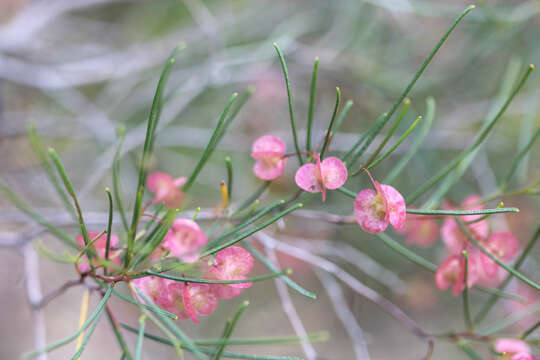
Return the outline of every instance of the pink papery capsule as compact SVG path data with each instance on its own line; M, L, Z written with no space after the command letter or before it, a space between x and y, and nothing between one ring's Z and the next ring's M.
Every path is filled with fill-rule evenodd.
M220 280L242 280L247 279L247 275L253 266L254 263L253 258L249 252L242 248L237 246L230 246L218 252L214 259L214 264L209 267L207 277ZM251 282L246 283L224 284L212 284L211 289L219 298L232 298L238 296L242 291L244 289L251 286Z
M465 249L469 241L466 235L460 229L455 219L451 217L447 217L444 221L441 230L441 236L445 244L451 253L458 254L464 249ZM468 230L474 238L480 241L487 239L489 232L489 225L486 219L466 225ZM480 198L478 195L470 195L461 204L460 208L464 210L483 210L485 205L479 204ZM463 222L475 221L483 215L467 215L462 217Z
M153 276L147 276L141 278L133 279L132 282L135 287L141 292L153 303L159 306L163 306L168 304L167 281L172 282L172 280L167 280L159 277ZM136 293L136 297L143 303L147 303L142 296Z
M406 216L406 222L402 229L398 230L399 233L406 235L406 239L405 242L410 245L414 245L425 248L433 246L437 242L439 235L439 226L437 220L429 216L408 215L410 216Z
M253 169L256 176L263 180L273 180L279 177L283 172L288 159L284 157L286 149L286 145L279 137L271 135L267 135L260 137L253 143L252 148L251 157L257 160Z
M191 263L196 262L199 258L199 251L201 247L207 244L207 237L195 221L188 219L175 219L170 229L165 237L163 248L169 249L172 255L184 262Z
M338 188L344 185L347 179L348 175L347 169L344 163L337 157L327 157L321 163L319 154L316 154L315 158L316 162L302 165L297 171L295 175L295 182L300 188L311 193L315 193L322 192L322 200L325 201L326 195L326 189L333 190Z
M150 201L154 204L162 202L166 206L170 208L178 208L181 206L184 199L184 193L179 188L188 180L184 177L180 177L175 179L169 174L161 172L155 172L147 176L147 188L154 194L154 198Z
M494 343L494 347L497 352L504 354L499 358L502 360L511 360L520 359L518 360L527 359L534 359L531 355L531 350L528 344L523 341L517 339L509 338L499 338Z
M451 285L453 295L456 296L465 288L465 259L463 255L453 254L446 258L441 264L437 270L435 276L436 285L441 290L447 290ZM467 284L470 289L478 280L478 262L476 258L469 256L468 261L468 279Z
M397 229L402 229L405 223L406 217L406 206L404 198L396 189L389 185L381 184L374 180L368 172L370 178L375 189L365 189L359 192L354 203L354 215L357 222L364 231L371 233L379 233L385 231L389 223Z
M93 242L93 246L95 249L98 256L104 259L105 258L106 250L107 234L103 233L98 239ZM109 260L115 264L119 265L120 261L119 252L113 249L118 243L118 237L112 233L110 239ZM85 272L90 270L90 266L86 255L83 255L79 261L77 267L81 272ZM87 233L89 241L93 241L100 233L91 231ZM79 234L76 238L77 243L83 247L85 247L84 238L82 234Z

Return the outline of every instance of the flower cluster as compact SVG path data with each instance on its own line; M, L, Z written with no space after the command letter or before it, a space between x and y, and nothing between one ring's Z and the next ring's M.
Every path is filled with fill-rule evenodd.
M148 276L133 280L134 285L151 301L165 310L178 316L179 321L191 318L195 323L199 322L198 315L210 315L217 309L219 299L230 299L240 295L244 289L251 286L250 282L226 284L198 283L188 283L171 280L155 276ZM205 274L204 278L211 280L245 280L247 275L253 266L253 257L244 249L237 246L232 246L218 252L215 257L210 263L202 261L198 264ZM144 302L144 298L139 300Z
M492 286L498 285L502 279L503 271L494 260L470 243L469 239L462 231L454 218L445 218L441 230L441 236L449 254L436 271L435 281L440 290L445 290L452 286L453 295L457 295L465 288L465 259L462 251L467 251L468 261L467 272L468 276L467 287L477 284ZM509 232L500 232L490 233L489 224L486 219L480 219L481 215L468 215L462 217L469 234L491 253L502 261L512 261L519 252L519 241ZM465 199L461 205L461 209L476 210L484 209L477 195L472 195Z

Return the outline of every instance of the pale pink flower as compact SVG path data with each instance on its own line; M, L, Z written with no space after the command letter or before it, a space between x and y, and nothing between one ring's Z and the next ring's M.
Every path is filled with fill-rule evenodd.
M180 187L188 180L184 177L180 177L175 179L169 174L161 172L155 172L147 176L147 188L154 194L154 198L150 201L154 204L161 202L166 206L170 208L177 208L181 206L184 199L184 194Z
M457 296L465 287L465 259L463 255L452 254L443 261L437 270L435 276L436 285L441 290L445 290L452 286L452 295ZM475 257L468 256L468 278L467 285L469 288L473 286L478 279L478 263Z
M214 262L208 270L208 277L220 280L242 280L247 279L247 275L253 266L254 263L253 258L249 252L242 248L237 246L230 246L218 252L214 258ZM250 282L246 283L226 284L212 284L211 289L219 298L232 298L237 296L241 293L243 289L251 286Z
M257 160L253 169L256 176L263 180L273 180L279 177L283 172L288 159L284 157L286 149L286 145L278 136L266 135L261 137L260 137L253 143L252 148L251 157Z
M295 175L295 182L300 188L311 193L315 193L322 192L322 198L324 203L326 196L326 189L334 190L342 186L346 182L348 175L347 169L343 162L338 157L327 157L321 163L319 154L316 154L315 158L316 162L314 163L305 164L298 169Z
M93 242L93 246L97 254L101 258L105 259L106 250L107 234L103 233L97 240ZM118 237L112 233L110 239L109 260L115 264L119 265L120 261L119 252L113 249L118 245ZM82 272L90 271L90 266L88 260L87 255L83 255L80 259L77 265L78 269ZM88 239L90 242L96 238L99 234L98 232L88 231ZM76 238L77 243L83 247L85 247L83 234L79 234Z
M485 242L485 247L493 254L500 259L504 261L509 261L515 258L519 251L519 241L509 232L497 232L490 235L486 243Z
M173 281L154 276L147 276L131 280L135 286L153 303L157 305L162 307L167 305L172 302L172 298L171 300L168 293L167 288L168 283L172 283ZM146 301L138 294L136 294L137 297L141 302L146 303Z
M172 255L185 262L192 263L199 259L199 249L206 244L208 240L206 236L195 221L188 219L175 219L169 231L165 237L163 248L169 249Z
M414 245L425 248L432 246L437 242L439 235L439 226L436 220L428 216L412 216L408 215L405 224L398 232L406 235L406 243L410 245Z
M451 217L447 217L444 221L441 230L441 236L445 244L451 253L461 253L462 250L465 249L469 241L466 235L460 229L455 219ZM467 225L467 228L473 237L479 241L485 240L489 234L489 225L486 219ZM461 204L460 208L464 210L480 210L484 209L484 204L478 204L481 198L477 195L470 195ZM466 215L461 218L465 222L476 220L483 215Z
M532 359L530 347L523 341L517 339L509 338L500 338L495 341L494 346L495 350L499 353L504 354L499 358L502 360L529 359L525 356L529 356L530 359ZM518 355L519 357L513 358Z
M381 184L374 180L368 172L369 176L375 189L365 189L359 192L354 203L354 215L357 222L364 231L371 233L379 233L385 231L389 223L398 230L403 228L406 218L406 206L404 198L396 189L389 185Z

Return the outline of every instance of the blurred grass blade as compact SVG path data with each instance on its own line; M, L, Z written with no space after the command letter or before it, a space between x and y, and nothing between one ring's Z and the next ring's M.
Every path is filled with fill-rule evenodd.
M529 141L519 153L506 174L499 186L499 192L504 193L512 177L523 159L527 154L540 134L540 127L539 127Z
M56 173L51 164L47 153L42 144L34 124L30 123L27 128L27 135L31 146L34 152L38 157L41 165L45 171L46 175L53 186L64 205L66 209L72 216L74 220L78 220L74 210L73 205L66 194L66 192L59 180Z
M441 183L425 203L423 207L431 208L435 207L440 201L462 177L472 163L480 148L477 148L463 157L452 171L443 179ZM500 108L509 97L510 97L521 72L521 62L517 61L511 60L503 77L501 86L496 98L486 116L481 129L484 129L497 114Z
M402 110L400 112L391 129L387 133L385 137L378 147L371 156L366 163L365 167L369 166L376 158L379 153L380 153L391 137L395 132L407 113L410 106L410 100L407 98L405 98L403 104Z
M536 302L527 307L522 311L512 313L507 317L501 320L497 320L492 323L488 324L481 329L478 330L478 334L485 336L489 336L493 334L497 333L514 324L524 319L531 319L532 315L537 314L540 310L540 301L536 301Z
M270 270L277 273L281 271L271 263L268 259L252 246L246 242L244 242L243 245L249 252L266 266ZM287 285L292 289L301 294L308 297L313 299L317 299L317 296L312 292L305 289L289 278L288 276L283 275L279 277Z
M240 317L246 308L249 304L249 302L248 301L244 301L240 306L231 321L229 325L226 329L223 337L224 341L224 343L219 346L217 350L217 352L214 358L216 360L220 360L221 358L228 341L231 336L238 321Z
M433 186L441 180L460 164L466 157L482 145L498 120L506 110L515 96L522 87L534 68L534 66L530 65L518 85L505 102L497 114L483 127L472 145L455 158L452 162L442 169L406 199L406 203L408 204L412 203Z
M390 149L370 164L367 168L367 169L371 169L377 165L385 159L406 139L422 118L420 115L413 123L398 140Z
M311 82L309 103L308 110L307 130L306 141L306 151L311 152L311 148L312 128L314 107L315 101L316 87L318 70L319 62L319 58L315 57Z
M363 151L369 146L376 136L393 115L401 103L402 103L424 71L430 63L438 51L454 29L458 24L469 12L475 8L475 6L471 5L464 10L455 20L443 36L435 46L422 65L399 97L393 105L389 112L384 117L377 129L370 133L365 144L352 160L350 164L351 165L355 162L358 157L362 155Z
M27 203L10 189L7 185L0 181L0 190L4 195L7 200L11 203L18 209L39 224L44 227L52 234L60 240L66 244L74 248L79 249L80 247L74 239L58 227L55 226L33 210Z
M435 116L436 110L436 105L435 101L432 97L428 97L426 101L426 117L421 127L420 132L416 138L415 142L413 144L404 156L400 160L396 165L394 165L391 171L385 178L382 183L391 184L406 166L409 162L419 150L425 138L429 132Z
M321 160L322 158L323 160L325 152L330 145L331 137L332 139L333 129L334 125L338 111L341 101L341 91L339 87L336 87L336 101L331 119L331 120L327 129L325 138L322 149L320 153Z
M234 93L230 98L223 111L218 122L210 139L205 149L193 171L184 185L183 189L186 193L190 189L202 169L212 154L216 147L219 136L224 125L225 120L230 109L232 105L235 101L239 94Z
M284 56L280 48L277 43L272 43L277 52L281 65L283 71L288 98L289 112L290 120L291 124L292 134L295 149L300 165L304 164L301 152L298 141L295 120L294 121L293 105L291 88L289 75Z
M171 53L167 60L160 77L153 100L149 115L138 177L138 182L131 224L128 234L128 241L125 259L125 266L128 267L131 261L132 253L139 220L141 215L142 201L148 168L148 163L151 157L153 150L153 145L155 133L161 112L163 94L166 83L175 60L176 54L180 48L178 45Z
M131 360L133 359L130 353L125 340L120 330L117 322L116 319L112 313L109 306L105 305L105 311L107 315L107 318L112 329L116 339L123 353L123 357L126 359ZM113 292L115 291L114 289Z
M114 284L110 284L107 289L101 300L96 307L94 311L88 318L84 324L73 334L48 346L43 349L39 349L30 353L23 355L24 358L32 358L60 347L69 343L74 340L84 331L89 327L96 318L100 315L103 310L105 305L111 294Z

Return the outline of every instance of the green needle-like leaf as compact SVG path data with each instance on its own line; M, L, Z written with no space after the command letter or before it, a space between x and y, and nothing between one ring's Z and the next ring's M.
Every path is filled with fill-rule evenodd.
M331 119L331 120L328 127L322 149L320 153L321 160L322 159L323 159L326 151L329 146L331 139L332 134L334 125L341 100L341 91L339 87L336 87L336 101Z
M129 226L126 214L124 208L119 184L120 170L120 156L121 150L125 137L125 129L123 129L118 131L119 135L118 143L117 147L113 161L112 170L112 177L114 197L118 210L120 214L121 220L126 233L129 232Z
M40 161L41 165L44 169L47 176L49 180L55 189L62 202L63 202L66 209L73 217L74 220L78 220L76 215L72 204L68 197L51 164L47 153L41 142L41 141L34 124L30 123L27 128L27 135L31 146L34 152L38 157Z
M419 150L430 129L434 119L436 110L436 105L435 100L430 96L426 101L426 115L425 119L422 124L420 131L415 141L408 151L392 169L390 173L386 177L382 183L387 184L391 184L406 166L409 162Z
M142 346L144 337L144 333L146 321L146 317L147 316L143 315L139 318L139 330L138 337L136 345L135 358L135 360L139 360L141 359L142 351Z
M371 169L377 165L385 159L406 139L422 118L420 115L413 123L398 140L390 149L370 164L367 168L367 169Z
M312 128L314 108L316 89L317 78L319 62L319 58L317 56L314 61L314 65L313 70L311 83L310 94L309 104L308 111L307 130L306 141L306 150L311 153L311 146Z
M142 205L142 201L148 168L148 163L152 155L155 133L161 112L163 95L164 89L174 63L176 54L180 47L179 45L172 52L167 60L160 77L156 90L150 111L141 161L138 178L138 182L132 218L131 225L128 234L128 239L127 250L125 258L125 264L126 268L130 266L135 238L139 221L141 216Z
M343 109L337 119L334 128L334 133L337 134L341 127L343 122L354 103L350 100L348 100L345 104L344 108Z
M202 257L214 254L223 249L233 245L242 240L250 236L268 226L290 213L302 207L304 204L298 203L283 211L279 213L270 219L264 222L252 229L247 232L236 237L230 241L226 243L207 250L202 253L201 256Z
M298 141L295 120L294 121L293 105L291 88L289 75L284 56L280 48L277 43L272 43L277 52L281 65L283 71L288 98L289 112L290 120L291 124L292 134L295 149L300 165L304 164L301 152Z
M469 281L468 282L469 276L469 259L467 251L463 249L462 254L465 260L465 269L464 284L465 284L462 296L463 296L463 309L465 324L468 331L472 331L473 325L470 314L469 295L469 289L468 285Z
M248 301L244 301L239 308L235 314L228 327L227 327L225 332L223 338L225 341L223 344L218 347L217 352L214 358L214 360L220 360L223 354L224 350L226 346L226 341L230 338L239 319L242 314L246 308L249 304L249 302Z
M389 112L386 113L380 125L376 130L369 134L368 138L362 149L357 153L352 161L351 161L349 166L352 166L358 157L362 155L364 149L368 147L376 136L393 115L399 106L404 100L424 71L433 59L436 54L443 44L448 38L451 33L458 24L469 12L475 8L475 6L471 5L464 10L456 19L436 45L426 59L400 96L393 105Z
M184 185L182 189L186 192L188 191L194 183L200 172L212 154L215 149L226 119L231 107L235 101L239 94L234 93L230 98L225 107L220 117L212 135L205 149L193 171Z
M208 279L190 278L171 275L166 274L159 272L149 270L139 276L136 275L131 278L143 277L147 275L151 275L172 280L186 282L191 283L214 284L231 284L248 283L262 281L278 277L285 275L289 275L293 272L289 269L286 269L281 271L245 279L237 280L218 280Z
M410 106L410 101L407 97L404 100L402 109L399 114L392 127L388 132L383 140L366 163L365 167L369 166L375 160L377 156L382 150L391 137L395 132L407 113Z
M49 154L65 186L68 193L71 197L74 203L81 232L82 233L85 245L89 244L90 238L89 240L87 229L85 224L80 206L73 187L55 151L51 148L49 150Z

